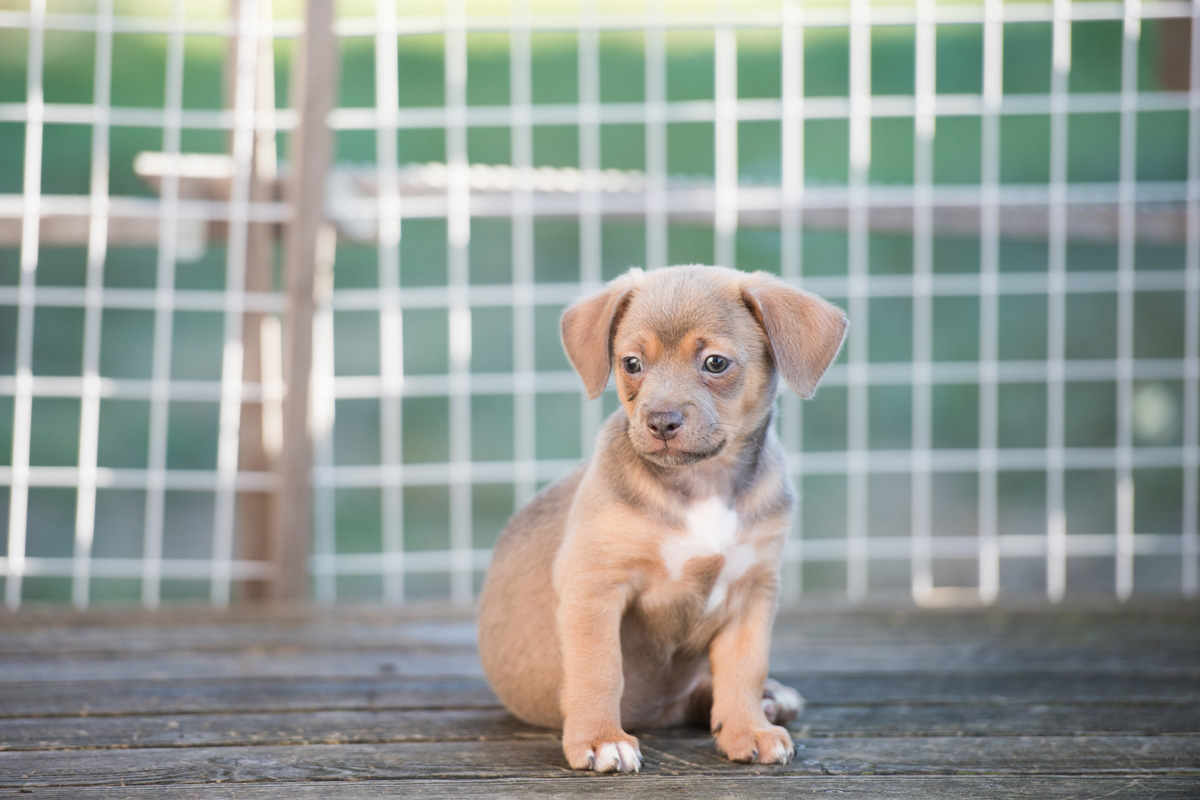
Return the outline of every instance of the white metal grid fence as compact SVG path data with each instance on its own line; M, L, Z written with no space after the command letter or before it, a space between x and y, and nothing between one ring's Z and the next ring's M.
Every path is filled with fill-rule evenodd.
M328 119L340 142L370 136L372 169L346 169L328 210L340 233L332 276L319 277L313 380L315 523L311 568L317 600L472 600L503 516L587 453L603 416L557 353L554 321L564 305L636 261L650 268L680 261L680 225L711 232L711 262L772 271L844 305L853 323L847 349L811 405L783 398L779 423L803 503L787 553L787 593L832 589L860 601L875 591L906 590L920 603L993 601L1002 594L1039 592L1056 601L1094 578L1068 575L1084 563L1122 600L1136 590L1195 596L1200 582L1197 519L1200 385L1200 2L1148 2L787 3L751 8L729 2L699 12L650 3L643 13L611 12L596 2L538 12L521 1L504 17L477 13L458 0L437 15L410 14L383 0L335 20L344 63L353 42L372 48L372 97L338 105ZM88 13L57 13L35 0L27 11L0 11L0 30L27 34L26 95L0 105L0 121L23 127L26 166L20 191L0 195L0 225L19 219L18 279L0 286L0 309L12 318L12 373L0 377L0 393L12 399L12 463L0 469L8 494L7 556L0 559L9 607L21 604L30 577L66 579L76 606L91 602L95 578L136 580L142 604L157 605L163 581L198 582L214 604L230 602L233 582L271 577L272 564L236 556L234 503L277 487L272 474L238 468L242 404L277 401L277 381L243 379L244 313L282 314L282 295L243 288L249 226L287 221L287 204L251 198L254 131L295 129L295 113L255 107L256 42L295 39L302 22L275 18L244 0L234 20L197 19L177 0L161 16L115 11L110 0ZM112 126L160 130L167 158L184 152L180 135L192 128L227 132L232 156L225 200L181 196L179 173L164 172L158 198L111 196L107 155ZM166 36L163 108L122 107L111 102L113 34ZM200 36L236 42L236 86L229 110L183 108L185 45ZM44 36L55 29L95 34L93 102L44 102ZM86 196L41 191L43 129L48 124L92 128L91 184ZM103 318L110 309L153 312L152 366L146 378L112 377L101 370ZM113 288L104 279L116 219L149 219L159 227L153 288ZM82 309L84 336L80 376L39 375L34 365L35 313L44 308ZM188 310L222 315L220 374L204 381L173 376L173 319ZM101 465L96 450L108 399L147 401L149 421L145 467ZM217 290L177 287L181 227L199 220L226 222L225 279ZM1119 23L1119 85L1107 91L1073 88L1072 30L1091 24ZM97 490L143 492L141 551L118 557L95 554ZM36 276L49 218L87 220L85 280L78 286L42 286ZM1171 21L1191 31L1184 89L1145 88L1143 23ZM78 460L72 465L36 464L34 405L45 397L79 400ZM204 402L218 408L212 464L190 469L170 464L172 403ZM1185 174L1139 176L1138 136L1156 113L1185 115ZM1016 27L1048 33L1046 90L1006 92L1006 40ZM1072 134L1106 115L1117 120L1115 168L1110 179L1072 179ZM56 533L29 524L29 493L54 487L75 493L74 536L69 555L33 546ZM742 96L739 37L748 32L778 37L777 96ZM195 532L172 529L167 493L190 492L213 504L204 551L168 557L163 539ZM1016 181L1003 175L1004 154L1021 140L1003 126L1025 118L1048 128L1046 180ZM949 29L978 31L978 90L943 91L939 38ZM575 81L567 100L536 98L538 38L573 38ZM678 96L669 84L675 36L703 33L712 86L704 96ZM939 181L938 133L956 120L978 126L977 178ZM467 64L486 36L506 41L506 103L471 99ZM640 99L605 95L604 41L613 35L641 41ZM875 92L875 37L894 30L911 39L911 90ZM417 44L440 51L441 103L403 100L404 54ZM539 225L563 220L578 241L571 278L539 279ZM778 166L771 180L746 179L739 137L754 123L778 125ZM874 175L882 121L897 121L911 131L911 176L884 183ZM812 179L817 123L842 125L847 173L838 181ZM608 131L635 128L643 144L637 171L611 172L604 145ZM711 137L711 164L698 179L671 167L681 132ZM575 141L573 166L546 169L538 134L562 129ZM743 233L764 226L779 252L775 263L744 263ZM429 131L442 163L412 169L404 135ZM1074 419L1088 394L1112 395L1113 410L1081 435ZM1110 309L1112 348L1079 352L1078 318L1104 331ZM826 33L845 43L844 61L813 64L808 45ZM489 279L474 261L496 242L507 243L505 279ZM844 92L809 94L814 68L846 72ZM479 137L507 138L507 169L471 166L496 147ZM1161 353L1138 344L1157 324L1183 334ZM1093 252L1113 268L1097 268L1070 250L1078 240L1112 240ZM1007 346L1018 329L1043 328L1041 352ZM350 254L376 269L374 281L341 281ZM898 268L879 268L873 250L908 251ZM405 245L429 230L444 243L425 252ZM965 419L966 434L942 431L949 412ZM834 255L809 243L831 228ZM501 444L480 445L503 419ZM508 230L480 242L485 223ZM1162 313L1144 297L1172 297ZM1096 321L1071 306L1101 308Z

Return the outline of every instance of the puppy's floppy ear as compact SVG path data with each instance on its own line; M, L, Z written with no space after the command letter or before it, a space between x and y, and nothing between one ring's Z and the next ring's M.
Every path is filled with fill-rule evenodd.
M642 270L633 269L612 281L599 293L583 298L566 309L561 318L561 334L564 348L573 366L583 379L588 396L593 399L603 392L612 369L612 341L618 319Z
M815 295L790 287L767 273L755 273L746 280L742 290L744 302L766 332L775 364L792 390L805 399L812 396L821 378L840 350L848 325L848 319L840 309Z

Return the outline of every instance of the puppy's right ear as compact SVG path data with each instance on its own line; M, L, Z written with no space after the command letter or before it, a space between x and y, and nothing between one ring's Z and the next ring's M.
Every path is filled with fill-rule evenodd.
M582 299L567 308L561 317L561 334L564 348L570 361L583 380L589 398L594 399L603 392L612 369L612 341L618 319L641 271L632 269L607 285L601 292Z

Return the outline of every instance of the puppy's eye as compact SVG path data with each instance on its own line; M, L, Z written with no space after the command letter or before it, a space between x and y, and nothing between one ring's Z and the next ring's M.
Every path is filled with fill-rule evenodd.
M630 374L634 374L638 373L643 369L640 360L635 357L629 356L622 359L622 364L626 372Z
M704 362L703 366L706 371L715 374L723 373L728 367L730 362L727 358L719 355L710 355Z

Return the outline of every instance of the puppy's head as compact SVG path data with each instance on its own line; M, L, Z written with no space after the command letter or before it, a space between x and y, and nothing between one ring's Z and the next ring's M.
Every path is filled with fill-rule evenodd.
M730 442L758 431L768 416L777 390L777 373L802 397L810 397L841 346L848 323L842 311L814 295L792 288L767 273L746 273L719 267L686 266L643 272L635 268L611 282L604 290L569 307L561 318L564 347L592 399L601 394L615 365L618 392L630 422L628 435L637 453L662 467L689 464L715 456Z

